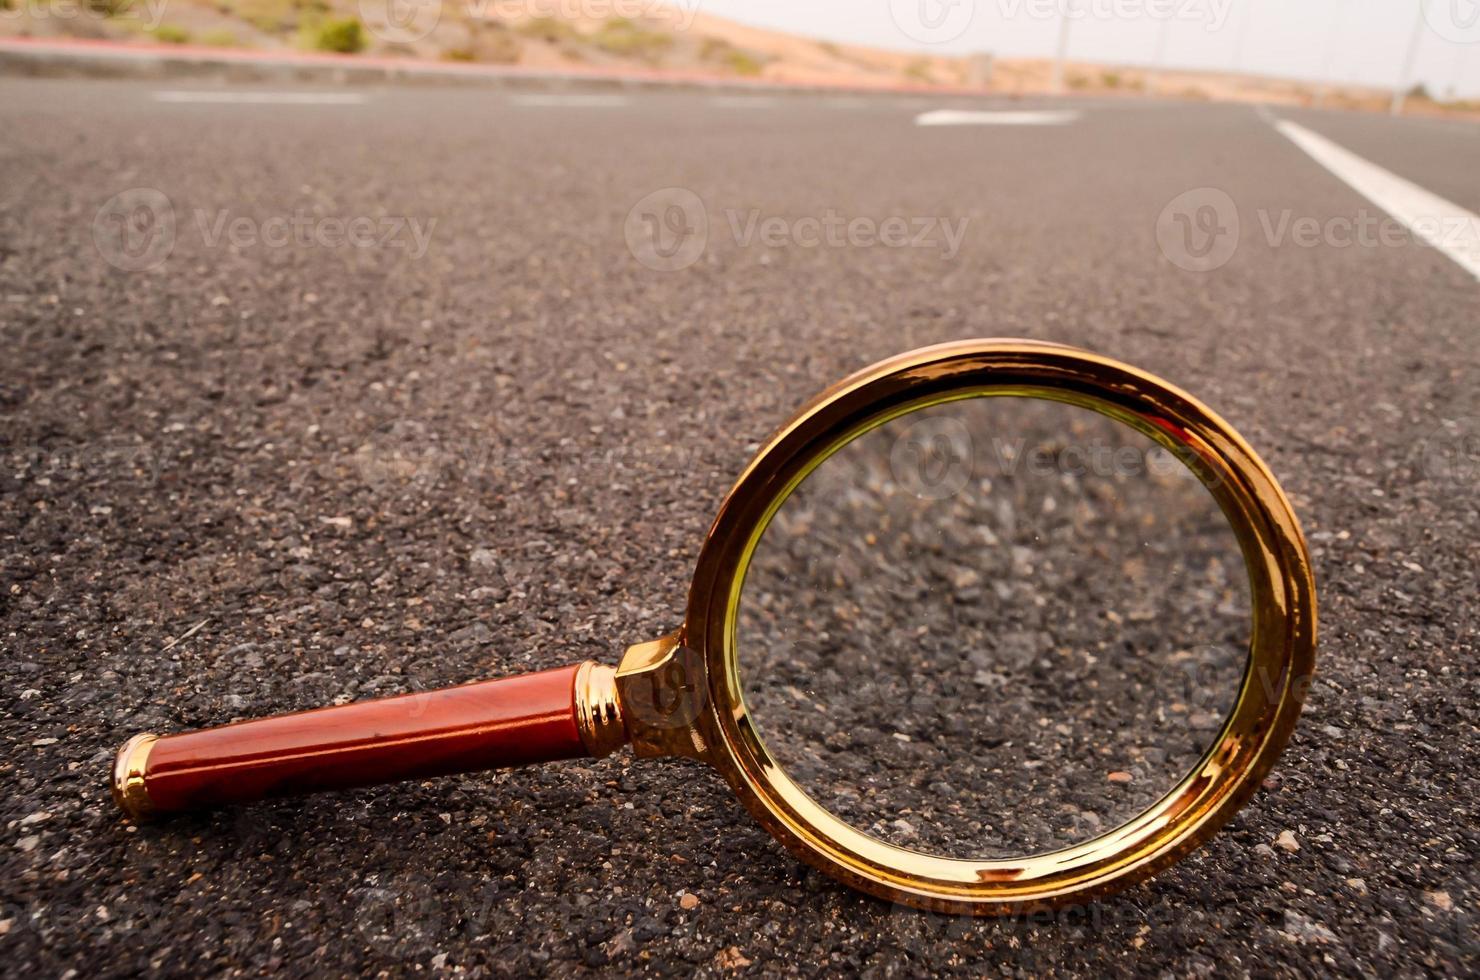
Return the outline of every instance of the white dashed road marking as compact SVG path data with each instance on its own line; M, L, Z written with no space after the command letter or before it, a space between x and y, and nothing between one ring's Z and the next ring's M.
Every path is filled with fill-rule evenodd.
M629 104L627 96L612 94L523 94L509 96L509 102L515 106L534 107L608 108L625 106Z
M1312 131L1287 120L1278 120L1275 128L1333 174L1406 227L1417 238L1436 248L1473 275L1480 279L1480 216L1440 197L1409 181L1364 159Z
M1073 110L1005 111L938 110L918 114L915 120L916 125L923 126L998 125L1062 125L1078 120L1080 112Z
M776 105L776 99L769 97L727 96L715 96L710 102L717 107L732 108L768 108Z
M165 103L254 104L289 105L358 105L368 102L368 97L365 93L325 92L292 92L233 90L198 91L164 90L153 92L153 101Z

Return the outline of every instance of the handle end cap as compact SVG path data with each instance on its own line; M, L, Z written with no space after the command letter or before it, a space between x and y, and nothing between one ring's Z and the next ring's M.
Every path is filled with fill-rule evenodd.
M114 763L111 786L114 800L123 812L133 821L140 822L154 814L145 779L150 751L159 736L145 733L131 737L120 749Z

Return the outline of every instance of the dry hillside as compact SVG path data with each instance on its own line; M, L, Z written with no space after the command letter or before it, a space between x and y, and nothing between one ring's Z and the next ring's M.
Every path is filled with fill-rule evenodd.
M0 0L0 35L86 38L275 51L313 50L365 56L428 59L554 70L610 72L654 72L854 87L964 88L1010 94L1042 93L1052 89L1050 64L1043 60L928 55L841 44L752 27L696 11L694 0L668 6L653 0L323 0ZM1346 88L1323 93L1311 84L1245 76L1177 71L1162 72L1149 87L1143 69L1090 64L1070 64L1064 79L1070 91L1101 94L1155 94L1185 98L1331 105L1370 110L1385 110L1389 96L1382 91ZM1418 91L1409 101L1410 111L1478 114L1480 105L1439 105ZM638 11L639 16L596 16L573 11Z

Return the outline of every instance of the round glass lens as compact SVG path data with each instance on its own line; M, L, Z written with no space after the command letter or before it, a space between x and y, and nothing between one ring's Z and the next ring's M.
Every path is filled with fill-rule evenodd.
M1208 489L1177 457L1144 434L1093 410L1043 397L969 397L906 413L850 441L814 469L782 504L759 541L745 572L735 643L746 705L769 754L816 803L862 832L910 849L948 857L990 859L1047 852L1099 836L1145 810L1182 780L1211 746L1238 695L1252 631L1248 579L1235 535Z

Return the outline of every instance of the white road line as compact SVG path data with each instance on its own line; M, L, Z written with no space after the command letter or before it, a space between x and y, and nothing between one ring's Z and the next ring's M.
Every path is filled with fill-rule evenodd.
M916 115L916 126L992 125L1063 125L1077 120L1081 114L1078 110L1006 111L933 110Z
M731 96L716 96L711 99L711 104L717 107L732 108L768 108L774 106L776 102L775 98L765 97Z
M517 94L509 96L509 101L512 105L528 107L618 107L625 106L630 102L626 96L613 94Z
M1480 216L1440 197L1409 181L1358 156L1318 134L1288 120L1275 122L1275 128L1333 174L1406 227L1419 239L1436 248L1480 280Z
M242 90L187 91L163 90L152 93L154 101L166 103L254 104L291 105L358 105L368 102L368 96L362 93L249 91Z

